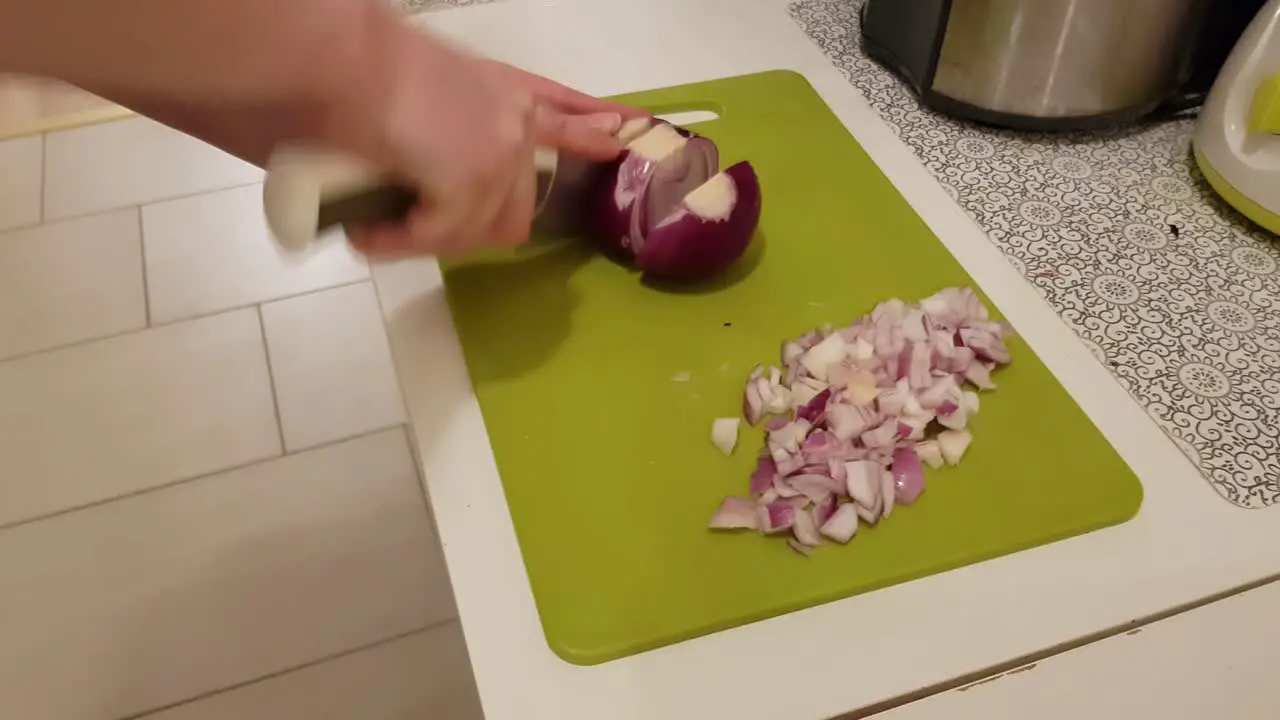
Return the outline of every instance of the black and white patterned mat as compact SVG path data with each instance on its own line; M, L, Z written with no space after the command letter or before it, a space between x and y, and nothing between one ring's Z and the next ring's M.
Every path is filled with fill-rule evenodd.
M1255 228L1220 201L1206 185L1189 153L1194 120L1181 120L1111 132L1050 135L995 131L946 118L921 107L903 83L862 53L859 38L859 0L805 0L790 6L792 16L997 246L1227 500L1241 507L1258 508L1280 502L1280 255L1272 236Z

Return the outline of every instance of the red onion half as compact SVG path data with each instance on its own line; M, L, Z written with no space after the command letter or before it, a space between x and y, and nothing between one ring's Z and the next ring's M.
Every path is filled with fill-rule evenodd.
M662 220L651 226L636 252L636 264L644 273L667 279L696 280L714 275L740 257L749 244L761 214L760 190L756 173L745 160L710 178L686 194L672 210L660 205ZM667 189L660 183L652 183L650 200Z
M766 442L748 487L748 497L731 497L711 521L712 528L749 528L771 534L791 530L790 547L807 556L824 538L845 544L855 536L859 522L874 525L888 518L896 506L914 504L926 487L924 465L935 469L960 463L973 438L967 423L979 411L979 392L994 389L990 373L1011 360L1004 340L1013 330L994 320L970 288L947 288L913 306L896 299L886 301L846 327L815 330L782 345L781 367L756 366L749 376L743 398L743 414L752 426L764 421ZM748 505L757 507L757 522L741 521Z
M595 181L595 197L590 199L591 215L590 232L604 251L629 261L648 276L670 280L693 281L705 279L727 268L746 251L759 220L761 207L759 182L750 164L742 162L718 174L719 152L712 141L662 121L632 120L618 134L627 144L622 156L601 170L603 176Z

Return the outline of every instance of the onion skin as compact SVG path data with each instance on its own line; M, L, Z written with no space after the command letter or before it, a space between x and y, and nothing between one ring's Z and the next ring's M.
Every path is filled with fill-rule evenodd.
M913 448L901 447L894 451L892 464L893 490L893 495L897 503L907 505L914 503L925 488L925 483L923 467L917 452Z
M721 272L742 256L750 244L761 215L761 193L757 176L749 161L735 164L721 173L732 183L733 192L727 216L720 218L702 217L686 202L676 211L679 217L663 221L649 233L636 256L636 266L647 276L664 280L687 281L705 280Z

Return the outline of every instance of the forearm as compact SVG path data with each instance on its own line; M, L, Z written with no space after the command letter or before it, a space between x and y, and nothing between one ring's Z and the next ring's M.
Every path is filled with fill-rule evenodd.
M0 71L53 76L89 88L111 88L123 93L157 96L195 103L317 101L351 83L368 82L385 53L385 46L405 31L380 0L0 0Z

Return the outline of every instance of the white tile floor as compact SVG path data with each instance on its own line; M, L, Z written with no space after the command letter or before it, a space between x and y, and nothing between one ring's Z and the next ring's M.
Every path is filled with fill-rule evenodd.
M480 712L448 581L403 424L405 414L368 268L339 245L299 263L279 258L265 234L259 202L261 172L193 140L141 119L132 119L0 144L0 717L38 720L405 719L479 720Z

